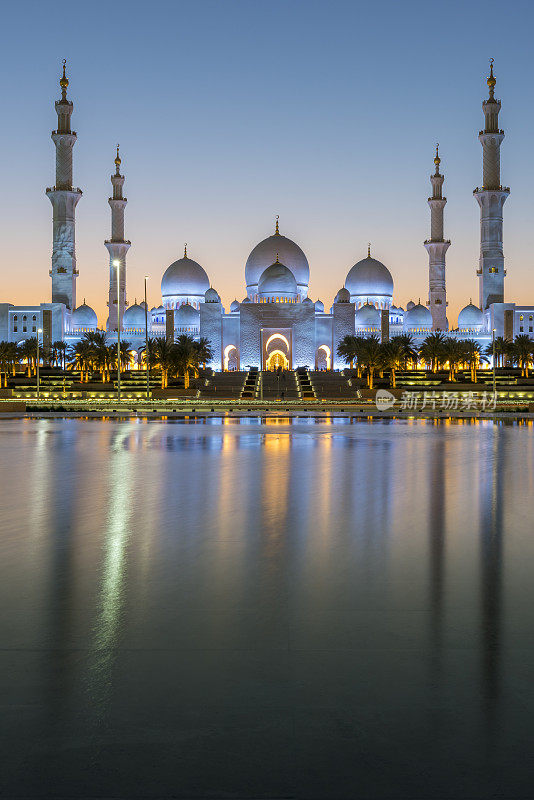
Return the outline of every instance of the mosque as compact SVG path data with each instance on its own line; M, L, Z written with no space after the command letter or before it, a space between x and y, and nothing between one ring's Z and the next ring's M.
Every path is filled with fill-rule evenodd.
M309 297L310 263L300 246L280 232L277 217L274 233L255 246L245 264L246 295L239 303L236 299L226 311L204 268L186 253L166 269L161 280L161 305L148 310L144 303L128 305L126 259L131 242L125 239L125 212L127 200L123 195L125 178L121 171L121 158L117 147L111 197L111 238L104 242L109 254L108 335L110 343L117 341L118 329L137 355L144 349L146 336L175 336L184 333L208 339L215 355L210 366L216 370L260 369L309 367L335 369L345 366L336 356L338 343L348 334L379 335L383 341L399 333L408 333L419 343L432 331L443 331L460 339L475 339L485 346L494 334L511 339L522 332L534 338L534 307L504 302L503 207L509 193L500 180L500 147L505 136L498 123L501 102L494 97L495 83L492 60L487 82L489 95L482 103L485 127L478 135L483 151L483 185L473 191L480 208L480 256L477 274L479 286L478 306L470 301L459 314L456 328L450 329L447 317L446 254L451 242L444 238L444 176L440 171L441 160L436 147L430 197L430 238L424 242L429 258L428 302L409 302L405 309L394 304L394 284L390 270L370 253L350 269L329 310ZM59 339L75 344L85 332L97 330L97 315L86 303L76 304L77 265L75 250L75 211L83 191L73 186L73 149L78 135L71 129L72 101L67 98L68 81L64 64L60 81L61 97L55 104L58 128L51 133L56 150L56 185L45 190L53 209L53 241L51 270L52 300L36 306L19 306L0 302L0 340L21 342L42 332L44 346Z

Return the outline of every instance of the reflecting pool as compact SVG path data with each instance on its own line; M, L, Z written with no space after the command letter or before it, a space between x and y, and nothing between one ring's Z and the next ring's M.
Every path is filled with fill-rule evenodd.
M530 768L534 725L534 427L467 421L355 421L325 417L321 419L201 419L158 421L13 420L0 422L0 630L1 792L4 797L165 798L515 798L532 796Z

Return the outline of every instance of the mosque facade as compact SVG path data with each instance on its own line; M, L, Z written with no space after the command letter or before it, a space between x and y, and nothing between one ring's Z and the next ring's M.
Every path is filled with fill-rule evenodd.
M487 99L483 100L484 128L478 135L483 151L483 184L473 192L480 209L480 257L477 272L479 287L478 306L470 301L459 314L456 328L451 329L447 316L446 253L451 243L444 234L444 177L437 147L430 183L430 238L424 242L429 261L427 303L409 301L405 308L394 304L394 283L390 270L370 253L351 268L328 311L321 301L309 298L310 266L302 248L280 231L277 217L274 232L254 247L245 263L245 296L225 309L204 268L185 252L165 270L161 282L161 304L148 310L144 303L128 305L126 257L131 244L125 237L125 215L127 200L123 194L124 182L118 145L111 182L111 236L104 243L109 255L108 317L106 327L110 343L117 341L118 329L137 355L143 350L147 336L176 336L183 333L208 339L214 354L211 366L217 370L284 367L343 368L336 354L339 342L348 334L379 335L383 340L400 333L410 334L417 343L436 330L461 339L474 339L486 346L493 334L511 339L523 333L534 339L534 307L504 302L503 207L510 190L500 184L500 149L505 133L499 127L500 101L493 96L496 83L491 62ZM51 133L56 152L56 185L45 190L53 209L51 300L32 307L0 303L0 339L19 342L43 332L43 344L61 339L74 344L85 332L98 330L97 314L84 302L77 304L78 271L75 249L75 213L83 191L73 186L73 153L78 134L71 129L72 101L67 98L68 80L64 66L60 81L61 97L55 104L58 128Z

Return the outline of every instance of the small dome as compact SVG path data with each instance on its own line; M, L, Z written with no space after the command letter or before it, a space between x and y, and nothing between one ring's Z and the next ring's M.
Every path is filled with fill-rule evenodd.
M355 312L355 323L356 327L364 327L366 328L373 327L380 328L380 312L374 305L368 304L364 304Z
M220 297L216 290L211 287L205 292L205 303L220 303Z
M126 328L145 328L145 310L141 305L135 304L125 309L123 317L123 326Z
M196 262L186 256L174 262L168 267L163 276L161 283L161 293L163 297L170 296L188 296L199 297L199 299L204 299L205 292L210 288L210 283L207 275L204 269Z
M258 286L258 291L260 295L278 296L296 298L298 292L295 277L291 271L283 264L277 261L264 270L259 279Z
M188 303L182 305L174 311L174 323L175 327L199 327L200 317L199 312Z
M236 298L231 304L230 307L230 312L234 312L239 310L240 305Z
M80 328L97 327L97 316L93 309L87 305L84 300L84 303L73 311L71 318L71 328L73 329Z
M346 288L342 287L338 292L335 298L334 303L350 303L350 296L349 292Z
M404 325L408 328L415 328L432 329L432 316L430 310L425 306L419 303L408 310L404 316Z
M303 305L310 305L314 306L314 305L313 301L309 298L307 298L303 300Z
M139 304L143 309L148 308L147 303L146 305L145 301L143 301Z
M318 312L324 312L324 305L322 301L318 299L315 303L315 310Z
M414 302L410 300L407 304L406 309L407 311L411 311L415 306L415 304Z
M157 311L157 308L156 307L152 307L150 310L151 313L153 313Z
M469 330L482 328L484 324L484 316L481 310L470 302L470 303L461 310L458 317L458 329L465 329Z
M248 297L246 297L242 300L241 304L248 303L252 302L251 301Z
M247 260L245 268L245 278L248 292L253 292L258 285L260 278L266 269L278 259L282 263L291 271L301 292L307 293L309 282L309 265L303 250L294 242L277 232L275 234L265 239L253 248Z
M393 291L393 280L391 274L386 266L381 262L369 256L360 261L352 267L348 274L345 282L345 286L350 293L351 299L356 297L392 299Z

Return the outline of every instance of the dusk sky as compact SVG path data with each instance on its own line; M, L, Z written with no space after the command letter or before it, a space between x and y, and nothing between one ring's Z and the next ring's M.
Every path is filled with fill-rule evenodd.
M160 280L167 266L182 255L185 241L190 255L204 267L226 306L245 296L244 265L252 246L273 232L275 215L280 214L280 231L301 245L311 265L310 296L329 305L351 266L366 255L368 240L374 256L386 264L394 277L394 304L428 298L428 256L422 244L431 230L427 202L436 140L440 143L446 195L445 234L453 241L447 255L448 320L455 326L458 310L472 298L478 303L479 210L471 191L481 183L482 157L477 135L482 126L489 58L495 57L496 95L503 103L499 122L507 134L501 149L502 182L512 190L504 209L505 299L534 305L530 244L534 213L532 145L534 126L532 33L534 6L531 2L343 2L231 0L138 3L132 2L52 4L28 1L4 5L0 51L4 120L1 130L3 186L1 205L3 279L0 300L22 304L51 300L52 207L44 192L54 181L54 146L49 135L57 120L54 109L63 57L68 59L69 97L74 103L72 125L79 135L74 152L74 183L84 191L77 208L78 305L85 298L105 325L109 262L103 242L110 234L110 182L116 143L120 142L126 197L126 235L132 243L127 262L127 300L141 299L144 274L150 275L149 307L161 303Z

